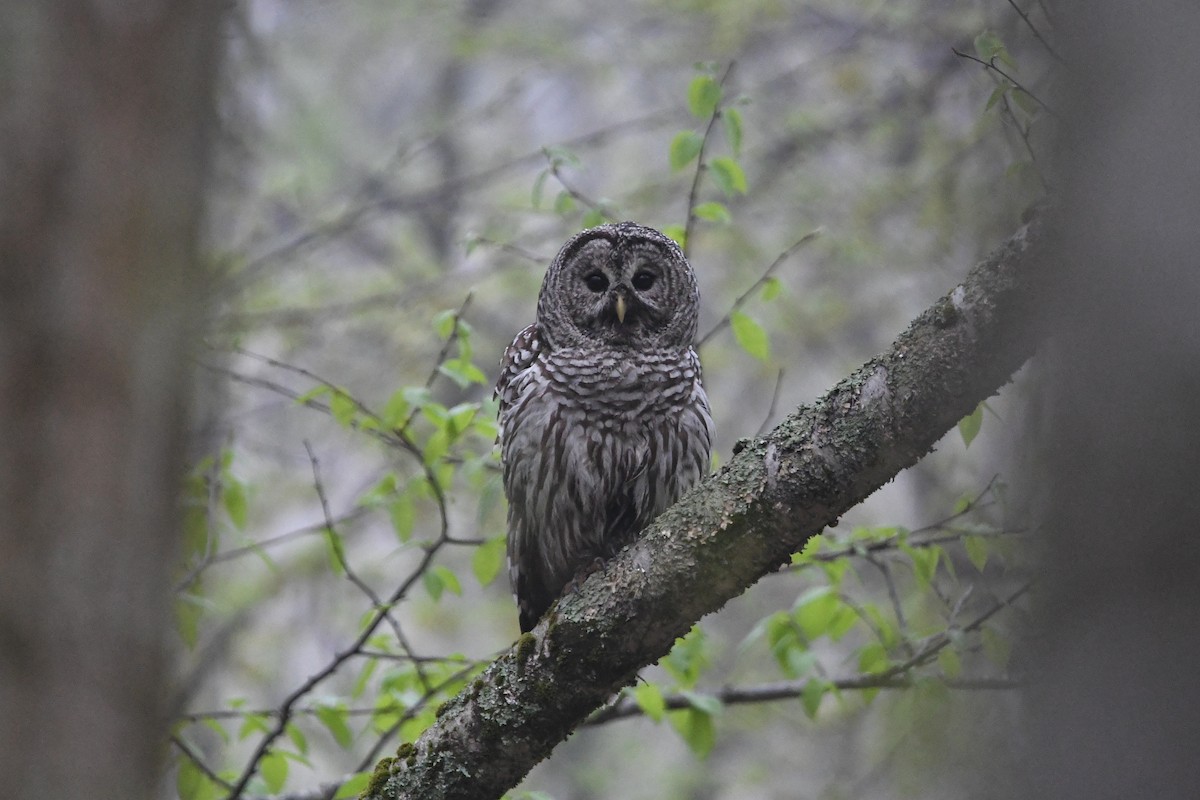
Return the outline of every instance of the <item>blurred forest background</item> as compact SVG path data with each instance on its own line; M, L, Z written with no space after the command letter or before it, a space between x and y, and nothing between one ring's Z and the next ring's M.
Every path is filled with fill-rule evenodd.
M531 320L543 270L568 235L605 219L632 219L681 235L695 212L687 247L702 286L701 355L717 428L716 460L874 355L1020 223L1021 212L1045 191L1046 112L1039 103L1054 61L1053 26L1038 2L905 0L857 2L704 1L587 3L252 0L232 5L226 27L216 172L205 242L216 300L199 370L201 404L187 493L186 553L176 577L181 683L166 796L324 796L360 789L375 761L431 723L437 704L519 634L502 562L505 511L495 463L492 385L503 346ZM1014 675L1010 631L1021 604L1030 531L1006 490L1024 471L1006 444L1027 412L1020 379L943 441L933 454L853 512L804 556L701 624L623 705L633 715L583 727L512 794L540 798L929 798L1004 795ZM663 704L681 697L688 708L663 715ZM388 598L398 602L387 616L371 610Z

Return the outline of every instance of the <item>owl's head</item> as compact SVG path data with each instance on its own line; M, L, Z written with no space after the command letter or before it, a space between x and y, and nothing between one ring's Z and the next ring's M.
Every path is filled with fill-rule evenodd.
M576 235L564 245L548 269L539 296L537 317L542 337L553 348L596 344L630 349L651 346L674 348L690 347L696 334L699 296L694 272L678 246L661 232L629 221L593 227Z

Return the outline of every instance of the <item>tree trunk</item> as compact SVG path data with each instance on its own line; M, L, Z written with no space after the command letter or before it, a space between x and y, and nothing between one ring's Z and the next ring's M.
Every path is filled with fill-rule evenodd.
M188 373L187 349L197 306L197 251L219 17L210 1L11 0L0 5L0 312L0 787L7 798L149 798L159 778L164 742L171 566L176 543L176 501Z
M1200 694L1195 675L1200 658L1200 294L1200 66L1194 43L1200 27L1200 3L1178 2L1141 7L1111 0L1057 3L1058 30L1069 66L1064 75L1067 90L1057 105L1064 130L1060 145L1065 223L1058 245L1064 270L1043 312L1055 327L1045 371L1052 379L1043 452L1048 562L1042 584L1041 672L1031 704L1036 716L1029 759L1035 790L1025 796L1043 798L1196 798L1200 793Z

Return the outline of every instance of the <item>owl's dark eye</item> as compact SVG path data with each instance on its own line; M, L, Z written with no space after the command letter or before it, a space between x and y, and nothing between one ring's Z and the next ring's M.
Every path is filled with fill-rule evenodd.
M604 292L609 286L609 280L601 273L593 273L585 277L585 283L590 290L596 293Z
M648 290L654 284L656 277L654 273L645 270L641 270L634 275L632 279L632 285L635 290L640 291Z

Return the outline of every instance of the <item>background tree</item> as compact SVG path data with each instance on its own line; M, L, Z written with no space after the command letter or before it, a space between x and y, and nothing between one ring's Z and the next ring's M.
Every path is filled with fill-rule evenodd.
M207 3L36 2L6 2L0 10L0 317L0 778L6 797L150 797L161 770L162 730L168 717L170 565L178 552L177 488L184 459L184 410L188 403L187 355L197 342L196 313L201 304L197 256L217 49L217 17Z
M1200 785L1200 768L1192 757L1200 738L1195 711L1200 700L1189 672L1200 656L1200 632L1197 628L1200 505L1194 484L1200 461L1200 427L1196 423L1200 331L1194 303L1200 292L1195 221L1200 213L1200 178L1196 158L1196 122L1200 117L1200 63L1192 56L1188 32L1200 25L1200 7L1183 3L1138 16L1119 3L1086 4L1056 3L1063 18L1074 21L1062 40L1064 57L1087 68L1067 71L1063 95L1062 204L1068 215L1056 249L1062 264L1061 281L1043 309L1054 335L1045 354L1047 381L1040 453L1045 483L1041 490L1048 535L1040 625L1030 648L1041 678L1032 688L1028 796L1066 798L1133 796L1190 797Z

